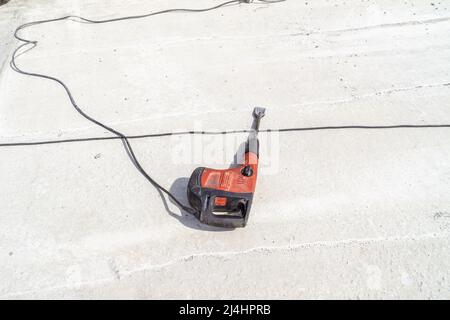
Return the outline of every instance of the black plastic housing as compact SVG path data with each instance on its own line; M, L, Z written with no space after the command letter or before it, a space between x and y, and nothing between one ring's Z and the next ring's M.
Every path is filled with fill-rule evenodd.
M232 228L245 227L247 222L253 198L253 193L234 193L215 189L201 188L201 178L205 167L200 167L195 169L190 178L187 190L187 194L190 205L196 210L196 217L203 223L208 225L226 228ZM217 207L214 205L215 197L227 197L227 202L226 206Z

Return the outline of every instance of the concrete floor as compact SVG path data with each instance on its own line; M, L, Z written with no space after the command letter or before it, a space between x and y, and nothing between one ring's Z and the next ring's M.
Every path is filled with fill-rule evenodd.
M261 135L261 171L248 227L224 231L203 226L169 202L166 208L157 191L137 172L118 140L0 148L0 298L282 298L305 299L328 298L375 299L405 298L450 299L450 128L418 128L374 130L323 130ZM70 86L80 106L89 114L129 135L195 129L213 130L242 129L250 125L252 107L262 105L268 109L261 128L278 128L355 125L450 124L450 1L340 1L322 0L309 2L291 0L277 4L242 4L200 14L169 14L146 19L98 25L67 21L37 26L24 31L23 36L40 41L37 47L17 60L21 68L60 77ZM7 64L16 43L11 36L20 23L70 14L103 19L176 7L208 7L219 1L205 0L103 1L13 0L0 8L0 143L77 138L110 135L76 114L61 87L51 82L16 74ZM184 199L186 179L197 165L227 167L237 144L246 136L226 136L231 146L212 151L204 146L223 145L210 137L159 138L132 140L135 151L142 164L155 179ZM185 145L195 146L180 153Z

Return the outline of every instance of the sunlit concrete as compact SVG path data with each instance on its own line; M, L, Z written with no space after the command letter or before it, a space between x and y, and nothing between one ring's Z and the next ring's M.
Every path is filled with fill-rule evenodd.
M354 129L261 133L261 170L248 227L243 229L223 230L205 227L162 197L132 164L119 140L67 143L20 147L0 147L0 298L355 298L450 298L450 128L415 128L407 129ZM351 125L450 124L450 0L431 3L427 1L302 1L291 0L276 4L240 4L205 13L175 13L137 20L98 25L66 21L32 27L23 31L24 38L39 40L37 47L18 58L17 65L26 70L56 76L67 82L80 106L90 115L128 135L187 130L224 130L249 128L253 106L265 106L268 112L261 124L262 129ZM62 88L53 82L19 75L8 66L11 53L19 43L12 38L15 27L25 22L74 14L98 20L177 7L204 8L220 2L210 0L99 1L13 0L0 8L0 143L112 136L76 114ZM227 167L244 135L211 137L168 137L131 140L138 159L155 179L186 201L185 186L190 173L198 166Z

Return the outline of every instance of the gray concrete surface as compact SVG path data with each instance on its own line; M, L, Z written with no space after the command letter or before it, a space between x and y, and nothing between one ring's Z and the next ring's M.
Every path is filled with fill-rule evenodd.
M261 172L248 228L228 232L204 227L169 203L167 210L157 191L135 170L119 141L103 141L23 147L0 148L0 298L353 298L450 299L450 128L423 128L419 129L314 131L284 133L277 135L261 134ZM356 125L450 124L450 1L299 1L291 0L275 5L258 4L231 6L203 14L174 14L98 26L67 21L27 29L23 35L40 41L38 47L19 58L18 64L25 69L57 76L67 81L80 105L91 115L131 135L187 129L223 130L248 127L253 105L269 108L262 128ZM20 23L70 14L102 19L175 7L205 7L219 2L207 0L113 1L13 0L0 8L0 143L110 135L76 115L62 89L53 83L16 74L7 64L15 44L11 33ZM167 138L132 140L138 157L155 179L182 196L186 179L197 165L221 166L219 162L193 149L187 161L180 161L175 150L189 140ZM222 148L218 152L224 168L231 159Z

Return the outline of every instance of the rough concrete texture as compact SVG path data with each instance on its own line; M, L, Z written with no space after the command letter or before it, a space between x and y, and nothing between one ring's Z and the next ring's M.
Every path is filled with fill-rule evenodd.
M417 298L450 299L450 128L421 128L417 129L311 131L280 133L274 147L266 147L269 134L261 134L261 163L274 162L260 174L249 224L243 229L222 231L203 226L168 202L167 209L157 191L134 169L119 140L0 148L0 298ZM25 37L39 40L38 46L17 60L21 68L60 77L70 86L80 106L92 116L130 135L199 128L213 130L248 128L253 105L269 108L261 128L357 125L450 124L450 1L290 1L277 4L243 4L201 14L169 14L152 18L99 25L67 21L33 27L22 32ZM74 111L61 87L52 82L16 74L7 63L16 44L11 32L23 22L72 14L101 19L137 14L174 7L206 8L219 2L210 0L99 1L13 0L0 8L0 143L74 138L111 135L83 119ZM175 161L173 146L183 144L182 138L161 138L132 140L138 158L153 177L185 200L184 191L186 179L198 165L220 166L203 155L185 163Z

